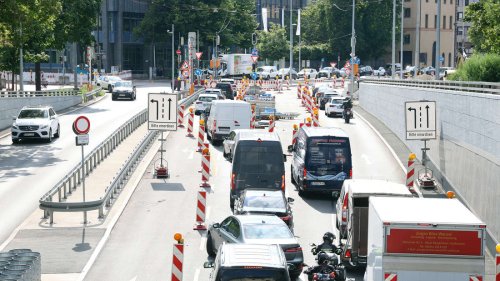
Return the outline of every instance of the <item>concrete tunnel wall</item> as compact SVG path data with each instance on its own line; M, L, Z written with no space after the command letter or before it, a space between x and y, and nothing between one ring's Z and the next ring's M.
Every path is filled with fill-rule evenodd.
M436 173L438 179L444 179L444 188L448 183L458 194L473 212L487 224L488 231L497 241L500 237L500 96L487 94L394 86L365 83L360 83L359 100L360 106L386 124L420 160L422 155L423 140L406 140L404 102L409 101L427 100L436 101L437 131L437 138L427 142L430 149L428 153L431 168L439 169L440 173Z
M43 105L47 105L52 106L57 113L61 110L65 109L78 104L82 102L82 97L78 95L76 96L57 96L43 97L5 98L0 98L0 129L8 128L12 125L13 121L13 116L17 115L22 107L27 106Z

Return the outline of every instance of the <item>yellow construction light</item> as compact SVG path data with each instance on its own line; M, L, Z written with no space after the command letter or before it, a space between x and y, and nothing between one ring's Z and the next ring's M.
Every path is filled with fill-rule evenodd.
M192 114L194 110L191 106L189 109L190 114L191 112Z
M199 122L200 125L204 125L205 122L202 118Z
M410 160L408 161L414 161L416 158L416 154L414 153L412 153L410 154L408 159Z
M497 254L500 254L500 244L497 244L496 246L496 250Z
M446 194L447 198L451 199L455 198L455 193L452 191L448 191Z
M209 149L208 148L204 148L202 151L202 154L207 155L209 154Z
M307 119L307 122L311 122L312 118L311 120L311 117L307 117L306 121Z
M298 125L296 124L294 124L293 127L294 130L297 130L298 129Z
M175 233L174 236L174 240L175 240L179 243L183 243L183 238L182 234L178 233Z

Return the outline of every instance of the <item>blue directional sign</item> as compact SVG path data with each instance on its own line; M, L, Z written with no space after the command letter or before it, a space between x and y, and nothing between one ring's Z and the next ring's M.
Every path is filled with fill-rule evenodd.
M255 48L253 48L252 51L252 56L258 56L258 50Z
M258 74L256 72L252 72L254 73L251 73L251 77L254 81L255 80L258 78Z
M355 57L353 61L353 58L350 59L350 63L353 64L360 64L360 60L359 57Z
M202 70L200 69L196 69L195 72L196 77L197 76L201 76L202 74Z
M439 59L440 62L444 62L444 57L442 56L440 56Z

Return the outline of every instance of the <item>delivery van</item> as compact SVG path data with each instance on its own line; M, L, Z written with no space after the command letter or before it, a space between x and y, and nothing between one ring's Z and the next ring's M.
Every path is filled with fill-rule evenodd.
M249 129L252 115L250 104L243 101L227 100L216 100L212 101L206 124L207 139L212 142L213 145L219 145L229 134L229 133L235 129Z

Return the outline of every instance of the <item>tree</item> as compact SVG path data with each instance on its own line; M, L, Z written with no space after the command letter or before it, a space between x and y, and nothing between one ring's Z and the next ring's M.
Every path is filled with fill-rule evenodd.
M287 38L286 29L278 25L271 23L270 27L269 32L261 31L258 32L258 42L257 47L259 50L259 55L264 59L268 59L274 61L278 60L286 56L289 51L289 41L285 38Z
M473 3L466 7L464 20L472 23L468 31L471 41L474 45L475 51L483 53L491 53L500 54L500 2L497 0L481 0L481 1Z

